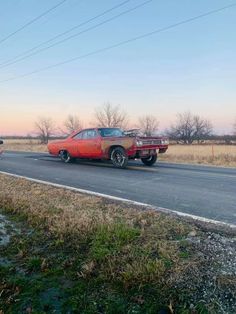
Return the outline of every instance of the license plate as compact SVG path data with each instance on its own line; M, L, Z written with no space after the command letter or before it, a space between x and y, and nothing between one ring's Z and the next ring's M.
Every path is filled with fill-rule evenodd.
M148 150L145 150L141 151L141 154L144 155L148 155L149 153L149 151Z

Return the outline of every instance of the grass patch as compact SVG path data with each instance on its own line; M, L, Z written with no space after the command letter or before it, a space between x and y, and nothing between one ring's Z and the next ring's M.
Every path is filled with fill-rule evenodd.
M92 239L91 244L91 249L90 251L91 257L97 261L103 261L106 257L119 254L122 248L132 242L137 237L140 235L140 230L137 228L127 226L124 224L120 224L118 223L113 225L103 225L99 227Z
M221 269L214 257L206 259L206 252L202 250L210 244L198 246L199 240L208 242L208 234L196 227L179 219L149 211L139 210L135 208L108 202L96 197L92 197L57 188L45 186L23 180L0 175L0 207L3 213L15 226L8 244L0 247L0 268L0 309L5 313L139 313L183 313L221 313L221 309L234 309L231 303L220 304L222 295L218 293L216 299L209 297L209 293L215 291L213 286L207 286L207 295L203 294L207 284L217 280L218 289L225 289L226 284L232 288L236 279L229 274L218 276L215 269ZM231 294L231 299L235 301L235 296ZM16 232L14 230L20 230L20 234Z

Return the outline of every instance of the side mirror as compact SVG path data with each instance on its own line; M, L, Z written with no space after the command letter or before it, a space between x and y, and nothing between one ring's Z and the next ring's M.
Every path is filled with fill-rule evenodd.
M0 140L0 145L4 143L2 142L4 141Z

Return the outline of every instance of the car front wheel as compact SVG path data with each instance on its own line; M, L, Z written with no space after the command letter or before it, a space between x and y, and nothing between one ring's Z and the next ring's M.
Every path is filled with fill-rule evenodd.
M151 166L156 163L157 159L157 154L153 155L150 156L145 158L141 158L142 161L145 165L150 166Z
M126 167L128 162L128 158L125 151L122 147L116 147L112 149L111 154L111 160L114 166L118 168L124 168Z

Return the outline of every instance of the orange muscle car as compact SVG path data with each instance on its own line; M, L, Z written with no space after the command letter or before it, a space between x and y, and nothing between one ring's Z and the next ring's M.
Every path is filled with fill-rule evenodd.
M49 153L53 155L58 156L66 163L74 161L76 158L95 159L111 160L114 166L118 168L126 168L129 159L141 159L144 164L148 166L152 166L156 162L158 153L164 153L168 148L168 139L161 137L143 137L137 136L131 133L125 132L118 128L92 128L90 129L85 129L78 132L75 132L65 139L49 142L48 147Z

